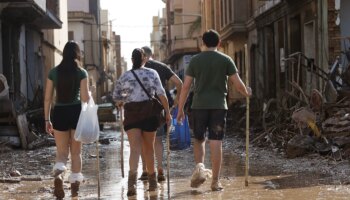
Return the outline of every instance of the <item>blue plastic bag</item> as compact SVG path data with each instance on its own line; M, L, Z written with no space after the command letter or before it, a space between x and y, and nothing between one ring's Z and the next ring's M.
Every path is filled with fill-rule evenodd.
M172 124L170 132L170 138L169 136L170 142L170 150L181 150L189 148L191 145L191 138L189 126L188 118L187 114L181 123L177 123L176 116L177 118L178 109L177 107L173 109L172 114Z

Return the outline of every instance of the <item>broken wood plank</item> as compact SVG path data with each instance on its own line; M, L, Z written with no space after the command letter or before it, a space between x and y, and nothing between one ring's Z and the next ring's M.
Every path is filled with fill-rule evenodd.
M39 176L23 176L22 178L21 176L21 181L42 181L42 178Z
M0 183L19 183L21 181L20 178L1 178L0 181Z
M17 117L17 125L19 132L21 141L21 145L23 149L27 149L27 137L29 134L28 121L27 123L26 115L24 114L19 114Z

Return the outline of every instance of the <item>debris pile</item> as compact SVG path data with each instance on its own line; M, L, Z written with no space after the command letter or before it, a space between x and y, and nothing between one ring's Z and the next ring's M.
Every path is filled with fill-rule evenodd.
M345 136L350 136L350 100L345 99L341 102L340 102L333 104L326 105L326 114L328 117L327 119L323 121L322 126L323 134L328 137Z
M303 65L303 59L309 62L311 60L300 53L296 53L291 56L298 56L297 59L291 59L294 63L294 67L298 65L298 72L302 66L306 69L306 76L310 77L323 83L322 92L312 87L320 87L316 84L305 85L301 86L298 76L286 81L288 85L278 96L278 98L271 98L266 101L260 100L251 101L250 107L255 107L258 109L250 110L250 135L251 143L257 146L271 148L284 154L289 158L294 158L311 152L315 152L328 157L336 161L346 159L350 159L350 87L349 83L350 71L349 65L343 74L338 74L337 65L332 66L329 72L325 72L313 64ZM236 133L238 130L244 137L245 123L245 107L244 102L237 102L229 109L228 116L227 127L229 128L228 132Z

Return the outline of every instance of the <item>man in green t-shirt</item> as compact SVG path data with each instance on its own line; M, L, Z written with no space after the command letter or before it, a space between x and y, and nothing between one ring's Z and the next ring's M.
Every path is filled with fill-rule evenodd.
M192 176L191 183L191 187L199 187L206 179L205 173L209 171L204 167L206 133L208 132L208 139L210 143L212 170L212 180L211 189L214 191L219 191L223 189L219 179L221 169L222 157L222 140L224 136L227 110L228 108L226 100L228 89L227 82L231 81L236 89L243 95L247 97L252 95L251 89L245 86L238 74L237 69L232 59L227 55L216 50L220 44L220 35L214 30L207 30L202 37L203 42L207 49L192 58L186 71L183 87L181 91L179 102L179 111L176 119L181 122L184 117L184 105L193 81L195 82L193 91L194 93L191 108L192 108L194 141L194 158L197 165Z

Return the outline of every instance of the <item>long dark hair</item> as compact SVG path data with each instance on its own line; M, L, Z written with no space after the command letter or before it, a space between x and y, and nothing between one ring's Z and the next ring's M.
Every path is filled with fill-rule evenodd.
M63 58L61 62L57 67L57 85L56 89L57 101L61 103L68 103L72 101L75 93L80 84L78 74L78 70L80 67L79 62L81 58L80 48L76 42L72 41L68 41L65 46L63 50Z
M138 48L137 48L133 50L132 55L132 60L133 64L132 69L138 69L142 66L143 58L144 53L142 49Z

